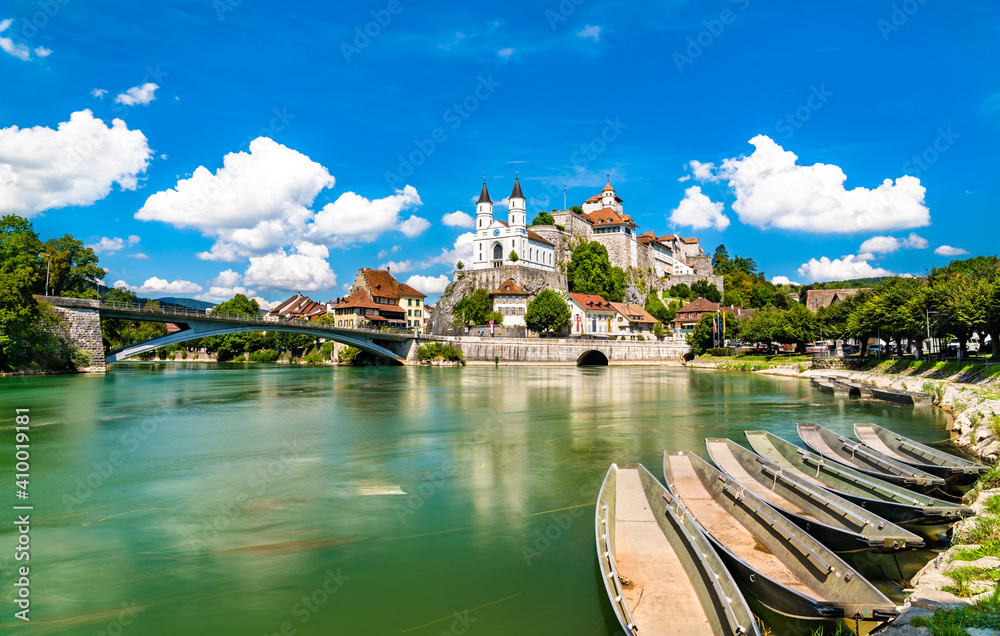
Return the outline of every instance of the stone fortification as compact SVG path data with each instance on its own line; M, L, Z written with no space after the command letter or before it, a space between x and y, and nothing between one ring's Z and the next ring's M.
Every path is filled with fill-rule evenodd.
M90 366L80 370L84 372L105 372L106 368L101 329L99 309L99 301L87 299L65 298L51 298L52 301L58 300L61 306L52 305L52 309L62 320L66 332L62 335L67 338L73 343L90 354L91 358ZM35 298L41 302L49 301L49 297L39 295Z

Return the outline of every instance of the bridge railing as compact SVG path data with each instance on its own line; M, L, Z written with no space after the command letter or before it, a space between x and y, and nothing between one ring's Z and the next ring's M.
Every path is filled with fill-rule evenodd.
M263 314L229 313L219 313L211 314L205 311L191 308L174 306L168 307L149 307L142 304L114 301L101 301L100 308L107 309L167 316L194 317L201 319L225 321L255 322L263 325L274 324L288 324L322 330L356 332L377 335L391 334L396 335L403 335L419 339L429 339L429 334L414 333L412 329L387 329L359 327L338 327L332 324L313 321L306 319L294 319L277 316L267 316Z

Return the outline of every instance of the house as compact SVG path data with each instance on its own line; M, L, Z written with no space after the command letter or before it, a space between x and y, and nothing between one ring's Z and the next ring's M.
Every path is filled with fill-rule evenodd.
M611 302L610 304L617 314L612 324L613 329L613 333L624 331L628 331L645 336L651 336L653 327L658 321L641 306L637 304Z
M568 293L564 298L570 307L571 319L568 334L573 336L588 335L608 335L615 330L613 327L617 312L610 302L598 295L592 295L573 293Z
M373 300L363 287L354 291L348 296L335 302L330 309L334 315L335 326L348 328L365 327L378 327L382 326L403 328L407 326L407 322L404 310L397 305Z
M493 311L504 314L503 325L508 326L525 326L524 318L529 296L513 279L508 278L496 290L491 293Z
M264 315L264 320L274 322L281 320L314 320L327 313L328 305L316 302L298 292L292 297L270 309Z
M404 317L402 327L423 329L424 323L423 306L426 295L406 284L398 281L392 276L388 268L384 270L375 270L368 268L360 268L349 293L349 297L359 290L364 290L369 298L377 305L396 305L401 311ZM391 310L386 310L385 315L396 316Z
M806 306L811 312L816 312L821 308L837 304L862 291L857 288L850 288L848 289L837 289L811 290L807 291L806 302Z
M700 320L702 316L708 313L716 313L722 311L719 305L704 298L700 297L681 308L677 312L674 321L675 328L685 333L691 331L696 323Z

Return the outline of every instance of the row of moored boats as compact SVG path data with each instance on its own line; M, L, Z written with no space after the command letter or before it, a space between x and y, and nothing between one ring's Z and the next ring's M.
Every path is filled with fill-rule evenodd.
M897 616L896 605L838 555L862 551L893 552L924 546L923 538L900 525L949 523L974 514L970 508L929 495L972 483L987 467L935 449L873 424L855 424L856 442L816 424L798 424L799 435L809 448L803 448L765 431L745 431L752 451L728 439L710 438L705 442L714 466L694 453L667 451L663 457L663 484L641 464L612 464L602 486L596 509L597 552L607 592L622 627L630 634L740 635L760 633L743 593L776 613L799 620L848 620L873 626Z

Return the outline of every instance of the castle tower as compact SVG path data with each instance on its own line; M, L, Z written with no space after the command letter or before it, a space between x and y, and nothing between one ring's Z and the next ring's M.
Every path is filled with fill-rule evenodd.
M613 208L615 203L616 196L613 188L610 184L609 178L607 184L601 194L601 201L604 208Z
M525 198L522 193L518 178L516 175L514 187L509 198L509 205L508 222L511 227L526 227L526 215Z
M485 178L482 188L480 197L477 203L476 216L477 221L476 226L477 230L481 230L487 228L493 221L493 203L490 198L487 188Z

